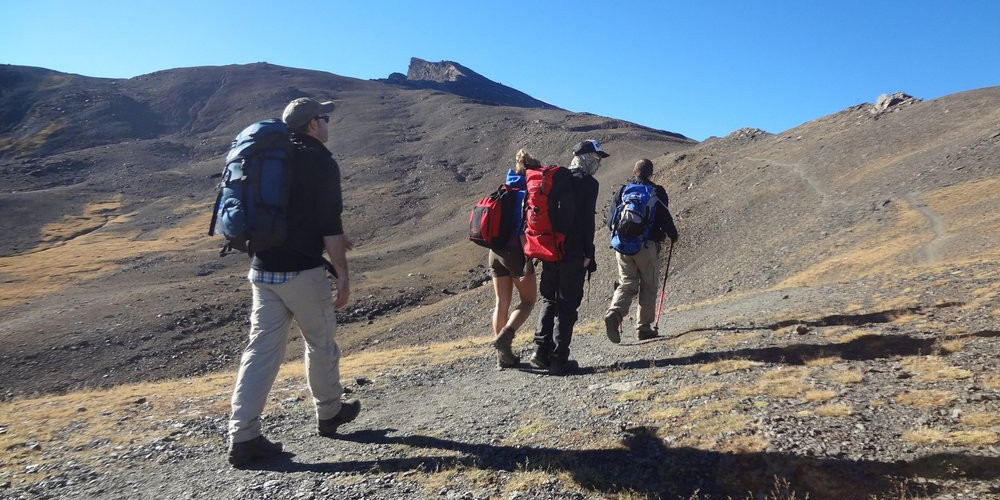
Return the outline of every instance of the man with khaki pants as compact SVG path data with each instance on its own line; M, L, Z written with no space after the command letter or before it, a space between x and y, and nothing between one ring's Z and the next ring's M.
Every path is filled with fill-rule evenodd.
M653 216L649 220L648 237L640 243L637 253L627 255L616 250L615 254L619 272L620 284L615 290L611 304L605 316L606 333L609 339L616 344L620 342L623 319L628 313L633 298L638 294L639 298L637 326L637 335L639 340L648 340L658 336L652 325L655 319L658 282L659 257L663 241L668 236L673 243L677 240L678 234L668 207L668 197L663 187L654 183L650 179L653 173L653 163L647 159L638 160L633 169L633 175L617 193L611 204L608 220L613 232L616 210L623 201L623 194L629 185L636 184L653 187L654 196L648 203Z
M290 168L292 173L288 211L288 236L284 245L258 252L254 255L249 274L253 292L250 339L242 356L232 399L232 412L228 428L230 443L228 461L236 467L281 454L282 446L263 437L260 417L284 356L291 320L296 320L305 342L306 379L315 405L319 435L330 437L336 434L338 426L354 420L361 409L357 399L341 400L343 393L339 371L340 350L336 341L336 310L347 304L350 292L346 252L353 246L344 233L341 219L342 201L339 167L327 147L329 114L334 108L334 102L319 102L309 97L292 100L285 108L282 119L291 131L291 141L294 147ZM336 299L332 295L322 254L325 249L336 273Z

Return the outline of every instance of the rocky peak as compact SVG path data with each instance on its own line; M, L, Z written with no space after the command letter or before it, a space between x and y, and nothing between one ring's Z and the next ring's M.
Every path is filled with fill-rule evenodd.
M454 82L463 77L472 77L485 78L480 75L458 64L451 61L430 62L412 56L407 74L407 79L413 81L429 81L441 83Z

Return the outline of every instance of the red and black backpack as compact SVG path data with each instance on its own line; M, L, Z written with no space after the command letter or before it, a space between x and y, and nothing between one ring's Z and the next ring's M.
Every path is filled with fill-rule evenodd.
M505 184L499 187L496 191L480 200L473 209L470 215L469 224L468 239L479 245L496 251L504 248L512 236L514 229L514 213L516 209L517 197L517 189Z
M569 208L561 207L560 201L554 195L554 190L569 189L568 182L571 175L568 170L560 166L541 166L539 167L528 167L526 171L526 194L524 206L524 237L523 244L525 256L549 262L555 262L564 258L565 229L560 224L566 216L560 212Z

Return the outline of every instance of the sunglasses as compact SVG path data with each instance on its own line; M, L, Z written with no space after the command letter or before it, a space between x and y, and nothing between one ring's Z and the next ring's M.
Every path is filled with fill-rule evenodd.
M330 119L330 116L326 115L318 115L320 116L316 116L314 119L318 120L322 120L327 123L329 123Z

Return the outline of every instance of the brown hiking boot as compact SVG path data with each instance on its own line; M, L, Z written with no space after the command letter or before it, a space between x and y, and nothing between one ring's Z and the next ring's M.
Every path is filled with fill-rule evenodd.
M645 327L647 328L639 328L637 334L639 341L647 340L656 338L659 336L657 331L656 331L651 328Z
M621 340L622 318L616 311L608 311L604 318L606 329L606 334L608 338L612 343L619 344Z
M515 330L504 327L494 340L493 345L497 351L497 364L499 368L508 368L517 366L520 362L520 356L516 355L512 350L512 343L515 336Z
M329 437L336 436L339 425L345 424L354 420L360 412L361 406L359 400L351 398L343 401L342 406L337 415L328 419L322 419L318 420L318 432L320 436Z
M255 461L267 459L279 455L283 449L281 442L272 442L268 440L263 436L258 437L247 441L232 443L229 448L228 455L228 462L235 467L241 467Z

